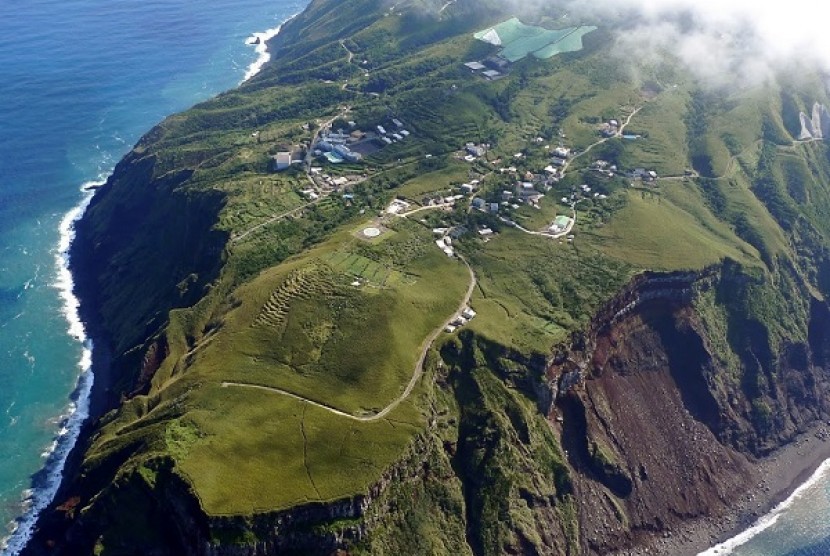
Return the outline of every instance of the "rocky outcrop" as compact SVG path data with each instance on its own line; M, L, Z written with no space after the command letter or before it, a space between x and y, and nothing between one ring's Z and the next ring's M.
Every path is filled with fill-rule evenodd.
M816 102L813 106L811 117L802 112L799 116L801 125L801 131L799 135L799 140L822 139L830 137L830 111L822 104Z

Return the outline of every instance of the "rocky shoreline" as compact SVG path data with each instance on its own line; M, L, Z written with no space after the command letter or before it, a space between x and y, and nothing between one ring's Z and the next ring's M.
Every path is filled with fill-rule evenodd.
M676 530L665 532L643 546L617 552L612 556L694 556L743 532L791 496L796 489L808 480L830 456L830 424L821 423L813 427L767 457L757 462L757 486L750 491L742 493L738 501L729 512L716 516L691 520Z

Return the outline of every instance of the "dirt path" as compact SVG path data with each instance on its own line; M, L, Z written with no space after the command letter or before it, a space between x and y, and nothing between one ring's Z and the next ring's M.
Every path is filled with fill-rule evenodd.
M354 53L351 51L349 49L345 44L344 40L340 40L340 45L345 49L348 54L347 63L351 64L354 57Z
M264 222L259 224L232 238L231 243L236 243L242 240L249 235L254 232L277 221L281 220L311 206L320 202L320 201L326 197L322 196L314 201L305 204L283 213L275 215Z
M378 413L367 416L358 416L347 413L325 404L309 399L279 388L235 382L221 382L222 387L236 387L263 390L290 397L330 412L336 415L361 422L369 422L383 419L401 403L409 397L423 375L424 363L429 350L442 331L455 319L457 314L464 310L468 305L477 284L477 279L472 268L466 260L459 255L459 259L467 268L470 278L470 283L463 299L457 310L423 342L418 359L412 377L402 393Z
M398 214L397 216L404 218L408 217L417 213L429 210L438 209L445 209L452 208L454 205L450 203L442 203L440 204L428 205L417 208L404 213Z

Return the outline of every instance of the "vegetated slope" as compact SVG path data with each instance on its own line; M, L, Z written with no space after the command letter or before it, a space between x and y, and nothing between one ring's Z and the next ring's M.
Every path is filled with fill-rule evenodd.
M472 75L461 63L488 57L495 49L472 39L472 33L512 15L477 1L444 4L315 1L276 38L274 61L253 81L161 123L121 162L80 223L73 258L87 315L99 344L111 351L107 413L97 417L54 506L43 518L30 553L87 554L213 554L330 553L341 548L357 554L598 554L646 542L690 518L719 515L754 485L754 462L828 415L828 233L830 156L823 142L794 142L792 115L827 96L820 79L782 77L780 85L718 93L703 89L670 60L642 71L636 80L610 55L613 21L584 38L584 50L544 60L522 60L497 82ZM324 167L349 186L315 200L306 192L313 180L301 167L269 173L269 155L308 144L323 122L368 130L401 119L412 136L369 153L363 163ZM469 210L468 198L445 210L426 205L474 179L489 211ZM433 335L459 310L470 287L477 316L454 335ZM559 141L574 149L565 177L553 182L543 176ZM541 234L556 215L576 218L572 239ZM447 257L435 246L435 228L459 231L451 245L463 259ZM637 139L599 137L601 123L620 120ZM520 181L534 183L542 196L535 207L515 201ZM466 142L489 144L489 153L470 163L460 158ZM382 214L394 195L406 196L412 215ZM625 172L642 167L658 171L657 181L631 180ZM552 27L558 15L554 7L528 21ZM618 167L616 172L597 172L596 159Z

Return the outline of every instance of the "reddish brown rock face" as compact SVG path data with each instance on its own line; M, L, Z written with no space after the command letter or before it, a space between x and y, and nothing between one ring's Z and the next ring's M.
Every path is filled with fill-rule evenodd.
M721 515L757 483L755 457L764 454L770 444L777 443L817 416L815 403L827 374L814 364L809 345L790 346L773 362L781 379L775 382L770 397L781 415L767 431L752 421L751 404L739 381L726 381L692 301L699 288L719 287L720 276L677 276L674 280L638 278L600 313L587 333L575 337L570 352L560 354L546 373L557 395L548 415L556 425L572 471L575 495L578 501L582 551L587 554L605 554L617 548L638 543L639 537L672 529L688 518Z

